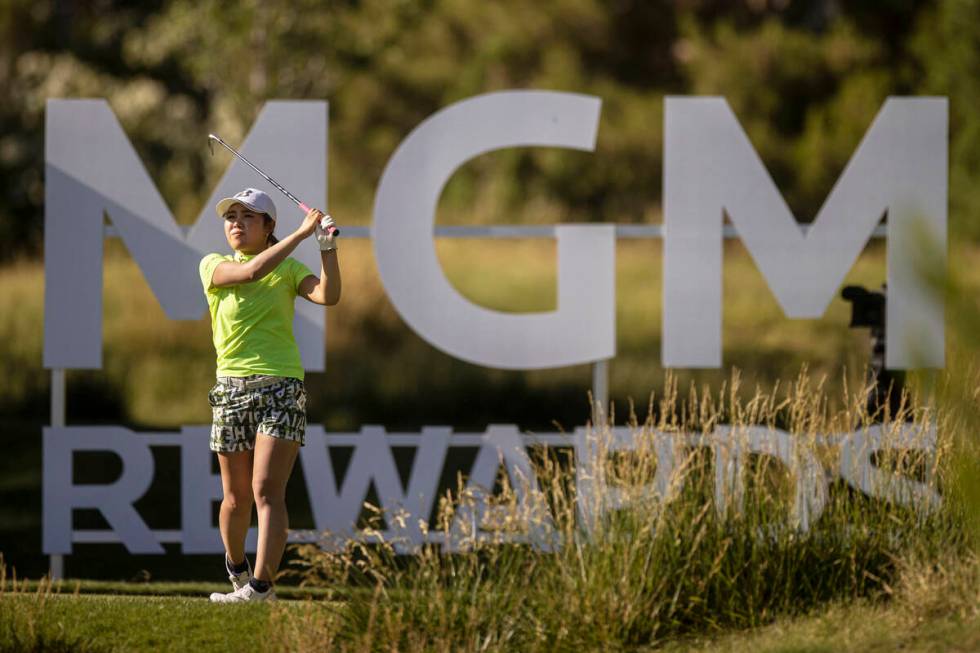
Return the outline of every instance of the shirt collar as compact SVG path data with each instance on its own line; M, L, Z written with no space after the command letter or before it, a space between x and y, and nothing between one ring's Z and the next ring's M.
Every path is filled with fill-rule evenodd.
M248 255L250 254L245 254L239 251L235 251L233 259L237 262L246 262L250 260L256 256L254 254Z

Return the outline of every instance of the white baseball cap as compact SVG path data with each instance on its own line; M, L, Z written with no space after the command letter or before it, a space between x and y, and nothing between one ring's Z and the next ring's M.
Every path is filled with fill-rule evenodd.
M223 218L230 206L235 203L239 203L257 212L268 214L274 221L276 218L276 209L274 204L270 197L263 191L253 188L246 188L232 197L223 199L218 202L215 208L218 216Z

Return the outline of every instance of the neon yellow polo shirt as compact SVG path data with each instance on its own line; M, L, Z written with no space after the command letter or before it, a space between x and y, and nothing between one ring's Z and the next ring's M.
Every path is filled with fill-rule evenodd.
M217 376L272 375L304 379L304 370L293 332L293 318L300 281L312 273L306 265L292 258L286 258L271 272L258 281L226 287L213 287L211 282L215 268L224 261L246 262L255 256L238 253L234 256L212 253L202 258L199 268L201 280L209 307L214 345L217 356Z

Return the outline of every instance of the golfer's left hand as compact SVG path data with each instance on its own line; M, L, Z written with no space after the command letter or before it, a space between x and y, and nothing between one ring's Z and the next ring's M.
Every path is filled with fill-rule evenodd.
M315 228L315 237L319 245L320 251L331 251L337 249L336 236L337 233L334 220L330 215L324 215Z

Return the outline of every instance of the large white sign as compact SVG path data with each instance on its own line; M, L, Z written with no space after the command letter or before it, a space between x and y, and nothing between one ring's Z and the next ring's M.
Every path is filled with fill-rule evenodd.
M522 435L515 425L492 425L482 434L454 433L447 427L429 427L418 433L388 433L380 426L366 426L358 433L325 433L321 426L309 426L299 464L316 526L311 532L291 531L290 541L315 541L327 548L340 548L347 539L366 537L353 529L370 486L375 486L389 528L380 534L404 553L426 542L441 543L448 550L458 549L479 538L527 543L546 550L555 545L554 520L525 447L538 445L574 449L578 509L584 525L593 524L602 513L622 507L628 499L619 481L606 479L604 463L610 453L639 449L656 452L656 477L648 488L630 488L631 496L668 496L690 447L704 447L712 451L716 508L723 512L739 505L744 477L739 472L750 454L768 455L785 468L795 480L791 526L806 532L824 510L830 481L839 478L866 495L930 511L941 503L933 482L898 475L875 465L882 450L925 451L927 475L935 468L935 431L908 423L817 437L808 447L798 446L801 440L779 429L719 427L710 435L659 432L619 427L598 434L580 427L571 434ZM221 500L221 477L212 471L206 445L209 426L186 427L179 433L138 433L119 427L92 426L44 429L44 489L43 550L49 554L70 554L74 543L120 542L132 553L163 553L162 543L180 543L183 553L219 553L224 549L217 529L212 522L212 505ZM149 488L155 473L151 447L180 447L181 529L152 531L134 505ZM444 465L453 446L479 448L464 491L474 504L457 512L447 532L424 528L446 488L438 487ZM75 483L71 472L76 451L103 451L120 457L123 471L119 478L108 484ZM526 521L520 528L494 529L494 504L487 499L502 466L514 490ZM75 509L98 509L112 531L73 529L72 513ZM353 447L353 455L341 480L336 478L330 458L330 447ZM414 448L414 464L404 485L397 468L392 447ZM813 453L825 446L841 452L835 467L824 468ZM246 547L254 551L256 534L251 530Z
M470 159L495 149L524 146L546 146L593 150L601 107L598 98L571 94L528 91L491 94L460 102L430 117L407 137L388 162L377 192L372 234L380 276L393 304L409 325L432 345L462 360L496 368L525 369L558 367L612 358L615 353L614 227L610 225L558 226L558 300L555 312L521 315L488 310L465 299L446 279L436 255L432 234L436 206L442 189L455 170Z
M206 253L229 250L221 224L212 211L217 201L251 185L277 197L278 192L237 159L230 157L230 166L201 209L197 222L185 232L175 220L105 100L49 100L47 107L45 155L45 308L44 367L50 369L99 369L102 365L102 288L104 215L110 220L140 268L146 280L170 320L198 320L208 312L198 276L198 263ZM282 184L313 205L326 207L327 108L326 102L268 102L240 149L246 156L265 165ZM323 371L325 347L325 315L321 306L298 301L294 330L306 370ZM294 255L315 270L321 266L315 245L297 249Z
M943 302L920 284L913 263L924 236L945 251L947 184L947 100L940 98L889 98L808 230L797 224L726 102L720 98L667 98L664 129L664 260L663 361L672 368L721 366L721 238L724 214L728 215L788 317L819 317L881 218L887 212L889 301L887 305L888 367L943 366ZM394 152L378 185L372 234L381 280L400 315L423 339L454 357L491 368L540 369L612 359L615 355L615 225L560 225L555 230L558 243L558 303L554 312L514 315L488 310L462 297L444 277L433 248L433 219L440 191L458 167L480 154L507 147L556 147L593 151L601 112L599 98L567 93L516 90L479 96L450 106L421 123ZM112 222L170 319L200 320L206 310L197 275L197 262L205 253L227 249L220 223L210 213L215 200L250 185L275 193L235 158L189 230L178 226L107 104L101 100L49 100L46 122L45 287L44 366L53 370L102 367L102 263L105 216ZM131 552L161 552L161 542L181 542L184 552L218 552L222 544L211 522L211 502L220 498L220 482L211 471L204 427L187 427L179 434L136 434L118 427L52 427L44 431L44 552L70 553L73 542L122 541ZM399 534L409 548L431 538L416 524L430 513L447 449L454 444L481 447L468 479L473 488L492 487L501 460L513 478L534 479L517 427L498 425L479 435L454 435L446 428L424 429L421 435L391 435L374 426L358 434L328 434L311 425L300 457L317 529L348 538L372 482L385 509L406 511L411 527ZM241 148L311 205L326 206L327 108L325 101L267 103ZM132 504L150 488L155 470L149 445L181 447L182 529L152 532ZM324 370L324 313L315 305L299 302L295 330L306 370ZM123 461L122 477L108 485L75 484L71 474L74 451L111 451ZM801 467L795 513L804 529L822 509L826 483L815 460ZM739 451L767 450L788 463L798 458L789 435L778 431L753 431L718 470L737 467ZM868 494L881 492L868 458L835 471ZM389 448L395 440L419 448L407 487L401 486ZM329 462L328 442L356 447L349 471L338 485ZM73 509L97 508L113 530L89 532L72 529ZM565 436L538 436L536 441L576 447L577 469L589 470L589 448L580 429L571 445ZM938 501L926 487L906 479L891 499ZM540 547L551 546L548 518L520 537ZM663 435L658 435L658 484L664 483L672 457ZM483 523L488 506L461 511L453 532L466 532L465 522ZM308 244L294 254L315 269L318 264L315 247ZM875 430L841 437L874 443ZM579 474L581 496L590 496L590 481ZM734 483L735 476L718 479L719 487ZM616 430L618 442L633 436Z
M947 101L940 98L889 98L811 226L805 233L788 209L726 102L719 98L668 98L665 114L663 360L668 367L719 367L721 363L721 235L725 210L788 317L820 317L885 211L888 216L887 364L889 368L942 367L944 347L942 298L924 287L915 268L915 254L925 241L945 252L947 209ZM450 355L485 366L508 369L540 369L608 359L615 355L614 227L610 225L564 225L556 229L559 258L557 311L519 316L489 310L465 300L446 279L435 255L432 234L435 207L442 187L460 165L484 152L507 147L548 146L591 150L595 145L600 105L598 98L566 93L524 91L488 94L454 104L423 122L394 153L379 184L372 231L381 279L400 315L421 337ZM244 186L265 184L236 159L210 196L196 224L185 234L175 221L105 102L94 100L50 100L47 113L45 234L46 276L44 364L46 368L101 368L101 319L103 214L112 221L171 319L199 319L205 311L195 265L204 253L227 248L218 222L208 217L215 200ZM275 173L279 180L312 203L326 207L326 102L269 102L245 142L242 149ZM295 329L306 369L319 372L324 366L324 314L317 306L300 302ZM298 248L296 256L315 267L315 247Z
M947 210L947 101L939 98L888 98L806 233L792 215L726 102L719 98L667 98L665 114L664 169L664 272L663 361L667 367L720 367L721 361L722 211L727 214L786 315L795 318L820 318L886 211L888 290L886 325L887 368L942 367L944 359L943 303L940 294L927 288L916 265L919 248L931 246L945 253Z

